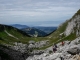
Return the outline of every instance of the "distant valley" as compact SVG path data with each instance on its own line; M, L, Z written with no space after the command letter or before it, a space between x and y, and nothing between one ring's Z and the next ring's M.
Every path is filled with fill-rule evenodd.
M57 28L58 27L48 27L38 26L30 27L26 25L16 24L14 24L10 25L21 30L25 32L29 35L33 37L37 35L39 37L43 37L48 35L55 31Z
M56 30L58 28L56 27L49 27L37 26L38 27L34 27L45 32L48 34Z

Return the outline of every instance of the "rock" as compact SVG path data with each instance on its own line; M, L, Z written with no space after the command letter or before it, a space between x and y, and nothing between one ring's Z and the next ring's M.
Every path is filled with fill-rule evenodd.
M76 17L70 20L72 21L69 21L66 29L64 33L64 35L68 36L72 33L76 32L76 36L79 37L80 35L80 15L76 15L78 16L74 16Z
M22 53L26 53L24 52L28 51L28 45L27 44L19 43L15 42L13 47L12 45L10 48L14 49L12 50L20 51Z
M25 60L26 59L21 52L14 50L2 45L0 45L0 60ZM28 57L28 56L27 55L27 57Z
M32 41L29 41L29 46L27 47L32 48L41 48L48 45L49 44L49 40L45 40L43 41L36 42Z
M80 60L80 55L75 55L70 59L68 60Z
M72 55L75 55L80 53L80 49L77 47L73 47L75 48L70 48L67 52Z
M62 60L59 58L55 59L58 60Z
M34 50L34 52L33 50L31 54L34 55L40 55L44 53L44 51L42 50Z
M34 44L36 42L34 40L30 40L29 43L30 44Z

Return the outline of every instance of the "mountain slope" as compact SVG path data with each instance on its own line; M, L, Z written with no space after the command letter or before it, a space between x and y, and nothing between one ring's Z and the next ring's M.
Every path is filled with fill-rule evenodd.
M28 40L30 36L24 32L11 26L4 25L0 24L0 43L3 43L12 44L12 42L23 42L23 43L28 41Z
M28 28L30 28L28 26L19 24L13 24L10 26L12 26L19 29Z
M24 31L28 34L33 37L35 35L37 35L39 37L43 37L47 35L47 33L45 33L45 32L40 30L33 27L31 28L25 28L21 30Z
M58 29L49 36L47 37L50 37L51 43L54 42L59 42L65 40L72 40L79 36L80 36L80 9L76 12L78 13L75 13L71 19L67 20L62 24L58 27Z
M50 40L49 46L50 44L51 46L49 48L45 47L47 48L43 54L35 56L35 54L33 57L29 57L29 58L25 60L33 59L34 60L80 60L80 8L77 12L77 13L74 14L71 19L67 20L62 24L60 25L56 31L51 34L52 35L47 36L47 39ZM55 51L53 51L52 47L53 49L53 43L56 43L57 47L57 50ZM62 41L64 41L64 45L62 45ZM55 44L54 47L55 49Z
M57 27L45 27L37 26L39 27L34 27L36 28L47 33L48 34L49 34L57 29Z

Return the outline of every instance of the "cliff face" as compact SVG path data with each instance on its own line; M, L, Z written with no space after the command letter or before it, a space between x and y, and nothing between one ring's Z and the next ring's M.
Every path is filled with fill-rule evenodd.
M78 16L75 16L75 18L71 19L70 23L69 21L67 27L64 33L66 36L70 35L72 33L76 33L76 36L80 36L80 29L79 31L80 27L80 15L76 15Z
M66 30L64 31L64 35L68 36L69 35L72 33L75 33L77 38L79 35L80 37L80 12L79 14L80 10L78 10L78 12L69 20Z

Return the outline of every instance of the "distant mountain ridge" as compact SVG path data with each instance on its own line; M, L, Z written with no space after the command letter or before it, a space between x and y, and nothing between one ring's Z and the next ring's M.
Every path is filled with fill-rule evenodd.
M16 24L11 24L13 25L9 25L19 29L28 28L30 28L26 25Z
M57 29L57 27L49 27L37 26L38 27L34 27L45 32L48 34L49 34Z
M33 26L35 27L30 27L26 25L16 24L14 24L10 25L21 30L25 32L31 36L35 35L35 31L36 32L38 33L38 37L40 37L43 36L41 37L46 36L57 29L57 27L42 27L36 26L38 27Z
M31 28L25 28L21 30L24 31L28 34L33 37L36 33L38 37L43 37L47 35L47 33L45 33L45 32L40 30L33 27Z

